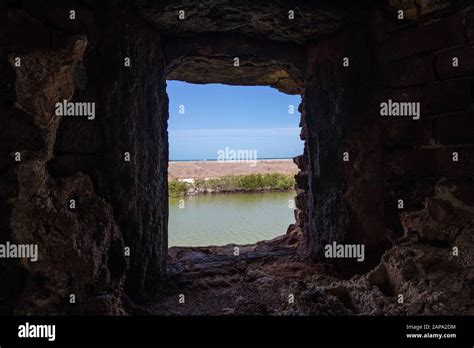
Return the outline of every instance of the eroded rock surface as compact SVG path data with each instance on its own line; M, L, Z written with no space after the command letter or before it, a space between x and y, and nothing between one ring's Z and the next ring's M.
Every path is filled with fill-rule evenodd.
M3 304L8 311L13 304L11 296L17 297L14 312L18 314L79 313L83 312L107 314L123 314L120 302L126 264L126 259L110 251L123 243L114 220L111 206L97 196L89 178L79 174L63 179L53 179L48 172L46 162L53 157L53 149L60 118L54 114L54 106L57 101L71 98L74 91L74 73L76 65L82 60L88 42L85 38L79 37L71 40L67 48L52 53L38 52L20 55L23 69L17 69L15 89L16 99L14 113L25 113L29 114L28 127L36 130L42 146L28 149L26 142L16 149L22 160L7 169L19 189L10 193L8 204L10 233L7 239L13 243L38 245L38 262L8 260L2 267L3 274L8 274L13 269L17 274L14 281L23 283L23 289L17 294L8 293L8 289L15 289L15 284L6 287L6 296L10 302ZM69 305L71 295L82 302L82 306ZM77 201L77 208L70 209L70 199ZM15 56L11 56L10 61L13 66Z
M385 252L379 265L366 275L356 276L347 281L336 281L327 286L312 284L312 288L302 293L302 302L296 304L297 309L290 309L291 313L319 314L320 306L311 300L322 293L338 298L352 314L377 315L413 315L417 314L432 315L450 315L454 314L472 315L474 311L474 287L473 252L474 248L473 229L473 194L472 179L441 180L436 187L436 195L426 199L424 209L416 212L404 214L402 219L405 235L393 248Z
M145 18L154 24L165 34L171 33L190 36L197 33L210 32L224 32L241 33L252 36L274 40L300 42L304 42L325 34L331 33L339 29L344 21L356 19L358 13L365 4L357 5L351 2L346 2L342 5L338 5L331 1L301 2L297 4L289 1L261 1L257 2L247 0L237 3L226 0L208 2L190 1L176 1L172 3L160 3L153 1L142 1L138 6L138 12ZM294 20L289 18L289 10L294 10ZM180 11L184 11L185 20L179 19Z
M0 241L38 244L39 262L27 263L8 260L0 266L1 277L8 277L12 280L1 289L1 313L34 314L82 313L89 314L124 314L122 298L125 294L134 300L155 292L166 261L166 235L167 219L167 202L160 211L157 207L158 196L166 198L166 176L167 158L167 98L165 93L164 64L159 48L159 39L153 29L136 21L117 10L116 16L102 17L102 29L98 30L90 12L82 11L80 23L88 26L87 35L78 35L85 27L68 22L67 16L58 16L58 10L46 7L33 13L43 18L43 22L21 10L7 11L2 24L6 32L15 33L14 27L24 26L36 40L28 36L1 42L1 66L6 78L2 84L2 113L0 133L8 135L0 140L1 199L0 208L1 220ZM95 103L95 120L60 117L55 114L55 103L64 101ZM137 56L130 69L117 73L123 66L123 59L110 63L110 57L119 53ZM122 36L128 28L134 35L129 41L103 40ZM143 70L142 66L154 66L153 78L143 81L143 76L149 77L152 72ZM130 261L125 254L126 247L134 256ZM124 161L126 152L130 154L131 162ZM70 199L75 199L75 208L70 207ZM22 66L15 65L20 57ZM130 275L126 283L127 268Z

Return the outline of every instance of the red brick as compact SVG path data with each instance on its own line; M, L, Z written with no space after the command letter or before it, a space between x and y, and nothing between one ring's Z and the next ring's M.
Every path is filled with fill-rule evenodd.
M300 133L300 138L301 140L305 140L308 139L308 129L306 125L302 127Z
M384 85L394 87L404 87L425 84L434 81L435 77L433 66L434 57L431 55L423 57L417 56L386 64L384 64L381 73L381 78Z
M308 190L308 174L304 172L300 172L295 175L296 189Z
M300 107L299 106L298 110L301 114L300 118L299 127L302 127L306 125L306 114L302 107L301 106L303 104L300 104Z
M468 46L464 47L451 50L444 52L437 57L436 62L436 70L438 74L441 79L446 79L458 77L469 76L474 75L474 46ZM459 66L457 67L453 67L453 57L457 57Z
M307 206L308 196L306 192L299 192L295 198L295 203L296 207L303 210L306 209Z
M388 122L383 122L382 127L383 142L385 146L390 148L403 147L413 147L424 145L429 145L433 138L432 120L425 120L421 119L416 121L409 119L408 120L404 120Z
M467 37L468 41L473 41L474 39L474 10L471 10L466 16L466 27Z
M371 102L370 106L371 112L379 113L380 107L380 103L385 102L389 99L400 102L420 102L421 119L432 115L436 115L459 111L464 111L469 109L472 103L471 86L471 82L466 79L460 79L456 80L447 80L426 85L426 86L391 89L387 91L381 91L375 99ZM395 119L388 117L383 119L390 122Z
M463 44L465 40L464 35L464 28L461 15L456 14L439 20L418 25L417 27L407 29L393 33L391 37L380 46L379 59L386 62L401 59L418 53L432 51L458 45Z
M471 176L474 171L474 148L470 147L460 147L458 148L419 149L413 150L408 149L392 151L386 151L384 154L384 172L385 176L402 176L406 175L432 177L432 176L461 177ZM452 162L452 152L458 152L459 162Z
M439 143L448 145L467 144L474 144L474 113L457 113L441 118L437 118L434 122L434 134L435 138Z
M300 170L305 171L307 170L308 166L308 160L307 156L303 155L300 155L293 158L293 161Z

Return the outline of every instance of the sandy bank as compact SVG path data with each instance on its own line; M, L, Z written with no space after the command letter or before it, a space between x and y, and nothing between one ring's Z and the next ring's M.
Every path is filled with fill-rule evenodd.
M210 178L215 178L230 175L243 175L257 173L263 174L268 173L280 173L289 175L298 173L298 169L291 159L286 160L260 160L255 163L243 163L233 162L229 163L213 161L169 162L168 173L169 179Z

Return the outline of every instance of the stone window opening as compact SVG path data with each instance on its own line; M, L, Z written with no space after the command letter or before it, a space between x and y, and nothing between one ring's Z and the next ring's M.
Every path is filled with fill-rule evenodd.
M302 200L305 188L304 183L304 179L302 179L301 166L304 165L302 158L305 156L302 153L295 157L291 156L292 158L287 163L278 163L273 168L271 163L258 164L266 167L262 169L253 167L262 159L257 153L255 148L256 163L250 163L251 158L247 158L243 159L243 166L234 163L232 156L237 156L236 161L238 164L242 159L240 155L248 155L248 153L238 152L235 146L231 145L218 150L216 161L212 162L202 163L198 162L193 164L184 162L173 161L173 149L170 150L170 155L168 169L168 174L170 189L170 206L168 232L169 255L172 263L179 259L185 259L191 255L202 257L207 255L211 258L219 255L230 256L233 260L238 261L240 256L245 256L256 249L271 248L275 249L282 246L290 248L295 252L301 246L302 232L298 222L301 223L304 214L301 209L304 204ZM263 175L272 170L287 177L292 177L293 182L290 190L279 190L275 188L266 193L277 195L285 196L285 201L282 201L278 207L281 212L291 216L290 221L291 223L282 229L278 228L271 237L251 237L249 242L236 242L239 240L248 240L237 238L237 241L229 240L218 242L204 238L210 243L200 243L194 239L192 235L182 235L185 233L181 229L192 229L194 224L185 225L189 222L181 222L180 219L191 219L197 223L201 223L200 219L211 219L211 216L196 216L197 212L191 209L199 209L200 205L194 202L199 199L212 202L215 198L226 194L212 194L213 189L203 183L203 178L217 175L219 170L228 171L215 166L222 166L230 165L235 167L232 172L224 172L225 176L234 174L247 175L254 173ZM186 117L186 113L191 112L182 98L175 94L172 96L177 100L172 100L168 91L170 114L168 134L170 149L173 139L174 129L170 129L170 123L174 121L173 117L179 118ZM290 122L296 125L299 130L290 136L295 136L298 142L305 139L301 127L301 114L300 116L301 104L298 100L295 104L291 98L292 104L285 105L285 113L287 110L288 117L297 118L296 122ZM234 192L240 199L248 195L251 199L262 200L261 196L266 194L254 189L252 193L238 193ZM266 105L253 102L251 107L260 109L260 114ZM200 85L186 83L176 84L182 88L190 86L195 89ZM263 221L257 226L265 228L265 224L270 225L272 221L264 222L265 218L259 218ZM231 91L234 85L244 87L239 84L227 84L221 88L230 88ZM268 150L261 157L265 158L273 156ZM222 213L231 213L232 205L226 210L221 210ZM167 90L171 89L169 85L177 81L168 80ZM188 142L184 141L187 146L193 147L192 139ZM178 233L183 236L177 240L173 234ZM198 190L209 190L210 192L198 194ZM187 190L188 194L184 195L180 194L180 190ZM270 121L266 126L271 130L272 124ZM212 103L213 97L209 94L209 103ZM198 179L197 184L191 176L196 176ZM280 99L291 100L281 95ZM217 207L215 213L219 215L219 207ZM232 220L236 225L240 222L237 220ZM251 89L262 94L261 90ZM217 80L212 82L220 83L223 81ZM264 92L267 93L274 93L272 90ZM201 158L190 158L198 161ZM226 226L226 222L222 221L223 226ZM283 209L288 209L288 213L282 210ZM228 163L219 163L220 160ZM200 245L191 245L196 242ZM225 110L221 112L225 115ZM243 141L239 139L239 144ZM199 225L195 228L199 230ZM175 121L179 124L179 120ZM179 145L183 145L182 141ZM244 168L248 165L248 169ZM249 218L253 218L250 214ZM199 169L192 169L198 167ZM256 233L260 232L255 230Z

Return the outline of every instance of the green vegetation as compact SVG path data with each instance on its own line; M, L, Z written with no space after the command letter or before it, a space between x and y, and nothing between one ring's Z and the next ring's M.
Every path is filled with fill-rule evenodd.
M177 180L172 180L168 182L168 191L170 196L172 197L176 197L180 196L185 195L188 189L189 184L186 184L188 183Z
M177 180L169 181L169 188L170 196L175 196L184 195L189 189L193 189L199 192L211 191L212 192L224 192L247 191L280 190L280 191L293 189L295 182L293 175L288 175L277 173L273 173L269 174L256 174L229 176L225 176L218 178L214 178L206 180L202 179L196 179L193 186Z
M206 180L196 180L195 184L196 188L220 191L235 191L242 190L247 191L270 190L290 190L294 185L294 180L293 176L276 173L270 174L255 174L231 176L223 176L223 177Z

